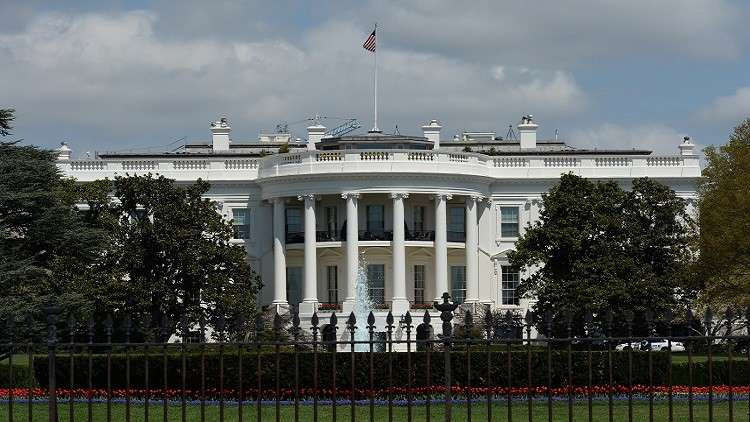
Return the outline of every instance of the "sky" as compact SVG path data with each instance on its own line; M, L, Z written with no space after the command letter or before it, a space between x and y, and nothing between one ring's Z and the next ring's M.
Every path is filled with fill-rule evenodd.
M463 131L495 131L501 136L525 114L534 114L542 139L558 136L573 146L589 148L647 148L659 153L677 153L682 136L689 135L698 146L725 143L733 127L750 114L750 2L741 0L639 0L493 1L417 0L304 1L202 0L163 1L72 0L68 1L0 0L0 107L17 109L13 139L50 148L67 140L76 158L93 151L120 151L150 147L161 149L178 140L208 141L210 122L221 116L229 117L234 142L257 140L258 134L287 121L294 136L305 138L307 119L319 114L329 129L345 118L358 118L366 131L373 125L373 55L361 45L378 22L379 126L386 133L421 134L420 126L435 118L443 124L443 140Z

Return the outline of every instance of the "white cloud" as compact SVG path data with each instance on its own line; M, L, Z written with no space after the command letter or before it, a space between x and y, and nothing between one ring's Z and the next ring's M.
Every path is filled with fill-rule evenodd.
M19 109L19 127L79 127L87 130L73 131L74 139L85 136L86 147L113 147L116 141L149 145L185 134L207 135L207 122L220 113L231 116L236 139L254 138L259 130L270 129L281 120L294 121L318 113L331 116L357 117L370 124L372 89L372 55L360 47L366 31L350 22L331 21L303 34L300 43L278 38L238 42L207 38L180 40L159 35L159 16L148 11L111 14L50 14L39 16L20 33L0 36L4 64L0 69L0 89L6 103ZM488 66L478 61L391 47L380 52L380 126L388 131L397 123L403 133L417 133L419 124L433 117L445 121L447 134L461 127L501 128L521 114L529 111L539 116L571 116L586 108L588 98L569 71L536 67L528 70L496 64ZM50 146L60 139L36 140ZM303 135L305 125L291 128Z
M646 124L629 127L611 123L605 123L598 126L572 131L570 139L575 147L590 148L610 148L614 145L619 149L643 149L652 150L658 153L676 153L684 135L673 128L662 124Z
M736 122L750 117L750 87L741 87L736 90L734 94L717 98L709 105L700 110L699 114L703 119L713 122Z

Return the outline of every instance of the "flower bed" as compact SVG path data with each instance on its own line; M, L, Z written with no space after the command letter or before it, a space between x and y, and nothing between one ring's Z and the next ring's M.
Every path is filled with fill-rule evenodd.
M579 399L589 397L599 400L607 399L610 392L615 400L627 399L629 392L636 399L646 399L652 394L656 400L668 398L670 388L666 386L633 385L631 389L625 385L605 386L599 385L589 388L580 386L551 388L549 392L553 399L566 399L569 393ZM177 389L158 389L147 390L141 389L114 389L109 395L105 389L57 389L58 400L65 401L71 399L78 401L94 400L99 401L109 398L118 402L128 398L135 401L142 401L147 398L153 401L180 401L183 397L183 390ZM428 399L435 401L443 401L445 392L445 386L414 387L413 388L397 387L373 390L363 389L354 389L355 400L367 401L372 397L379 403L391 396L394 400L405 401L411 392L411 398L416 402L422 402ZM694 400L706 400L711 391L715 400L726 400L731 392L736 400L747 398L750 393L750 386L737 386L719 385L710 387L692 387L680 385L671 387L673 398L677 400L687 400L692 391ZM343 389L332 390L328 389L299 389L296 395L294 389L280 389L278 399L285 402L291 402L297 397L303 404L312 403L313 396L323 401L335 398L340 401L348 401L351 397L351 390ZM187 401L216 401L222 398L228 401L237 401L242 397L243 402L251 402L257 400L257 390L240 391L232 389L219 390L207 388L202 395L200 391L184 390L184 396ZM507 399L508 389L504 387L470 387L454 386L451 390L453 397L460 401L469 397L478 398L486 398L488 394L494 399L499 400ZM30 396L27 388L0 389L0 400L7 400L11 396L16 400L26 400ZM510 388L510 396L515 400L523 401L529 397L529 388ZM546 400L548 396L548 389L542 386L531 388L531 397L536 400ZM31 400L46 400L47 390L34 387L31 391ZM276 391L272 389L261 390L261 401L273 401L277 399Z

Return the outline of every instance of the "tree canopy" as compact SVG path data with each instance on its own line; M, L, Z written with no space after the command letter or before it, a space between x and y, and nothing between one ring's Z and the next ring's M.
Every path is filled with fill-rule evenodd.
M20 146L15 143L0 143L0 257L0 292L0 319L29 312L39 312L43 306L58 305L71 309L82 306L86 300L80 289L76 288L75 278L85 275L99 256L103 238L103 232L88 225L75 210L73 197L69 194L71 185L69 181L63 180L55 164L56 153L31 146Z
M703 291L702 300L707 303L719 303L741 308L750 307L750 119L746 119L734 129L727 144L718 147L710 146L705 149L706 166L703 172L703 179L699 187L699 217L700 227L699 244L700 248L699 261L695 268L700 280Z
M101 278L92 278L88 287L98 299L95 303L96 312L106 312L116 309L153 327L166 322L171 333L183 318L194 322L203 319L210 325L220 320L235 321L241 316L250 320L255 311L255 296L260 286L260 280L249 264L244 246L232 243L233 233L231 223L225 220L217 210L217 204L203 197L210 187L207 182L200 180L193 184L181 186L163 176L155 177L149 174L144 176L118 177L113 181L103 180L81 186L81 196L88 205L86 219L109 233L107 246L99 262Z
M685 202L666 186L646 178L634 179L630 190L625 190L614 181L596 182L570 174L562 176L559 183L543 196L539 220L528 226L508 256L511 265L527 269L519 288L521 294L531 294L537 298L533 309L538 316L550 312L557 319L573 311L581 321L585 310L601 317L611 311L621 319L629 311L637 315L647 311L658 313L675 306L690 293L682 289L685 265L691 257L688 247L691 219L686 211ZM582 331L582 323L574 324L577 331ZM542 318L537 318L538 327L543 328Z

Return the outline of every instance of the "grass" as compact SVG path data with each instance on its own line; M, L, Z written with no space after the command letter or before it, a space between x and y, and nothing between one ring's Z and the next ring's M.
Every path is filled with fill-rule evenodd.
M13 407L13 419L10 421L7 402L0 404L0 420L13 422L29 420L26 403L16 403ZM48 404L35 402L32 406L32 421L48 421ZM647 402L635 401L633 408L633 420L639 421L648 420L649 408ZM568 421L567 402L554 402L552 412L554 421ZM627 401L616 401L614 408L614 421L628 421ZM708 406L706 402L695 402L694 407L694 421L708 421ZM608 420L608 407L606 402L595 402L593 408L593 420ZM487 420L487 403L480 402L472 404L472 420ZM714 403L713 415L715 420L725 421L729 419L727 402ZM545 402L535 402L532 409L533 420L547 421L547 406ZM688 420L688 405L685 401L675 402L674 411L674 421ZM654 406L654 421L667 421L668 407L666 402L656 402ZM512 406L513 420L528 421L526 403L520 402ZM574 404L573 413L573 421L588 421L586 402ZM504 403L494 403L492 409L492 420L507 420L507 408ZM96 403L92 407L93 421L107 421L106 404ZM453 405L452 421L467 421L467 405ZM163 408L160 403L152 403L149 409L149 420L163 421ZM74 420L87 420L88 411L86 403L74 403ZM205 409L205 420L209 422L220 421L218 405L207 405ZM345 402L337 407L337 416L335 421L350 421L350 405ZM118 421L126 420L124 404L112 404L111 420ZM131 406L131 421L136 422L144 421L145 407L140 404ZM200 405L189 405L185 407L187 421L200 420ZM333 421L331 405L329 405L318 408L318 421ZM738 420L743 419L743 415L747 415L747 401L734 403L734 417ZM167 412L169 421L181 421L181 407L177 405L169 405ZM224 421L238 421L238 407L227 405L224 412ZM294 407L283 404L280 408L282 421L294 421ZM426 406L415 406L412 412L412 421L426 421ZM313 410L311 406L300 406L299 421L313 421ZM407 407L393 407L393 421L407 421ZM59 422L69 422L69 403L61 403L58 410ZM246 405L243 409L243 421L256 421L256 407ZM431 411L431 420L439 421L444 419L443 406L433 404ZM275 420L275 407L263 405L262 409L261 420ZM388 408L385 406L376 406L374 420L388 420ZM365 406L357 406L356 420L369 420L369 408Z

